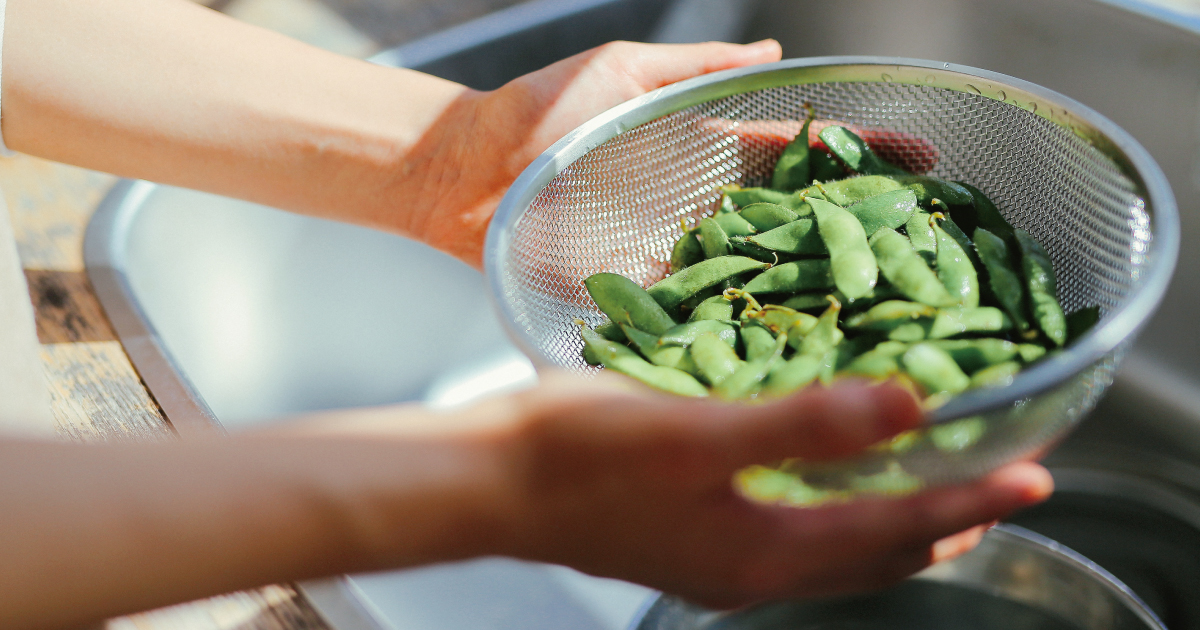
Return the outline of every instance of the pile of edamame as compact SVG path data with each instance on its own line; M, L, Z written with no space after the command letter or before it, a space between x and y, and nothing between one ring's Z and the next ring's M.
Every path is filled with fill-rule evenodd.
M864 140L844 126L828 125L817 135L824 146L809 144L810 116L779 158L769 188L725 187L720 210L684 233L671 254L672 274L647 289L620 275L600 272L584 280L588 292L609 320L593 330L581 325L586 362L629 375L654 388L687 396L715 396L732 401L786 395L817 381L826 385L842 375L908 384L931 408L970 388L1007 386L1021 369L1064 346L1098 319L1097 307L1065 315L1057 299L1054 269L1046 250L1026 232L1010 225L987 197L973 186L910 173L880 158Z

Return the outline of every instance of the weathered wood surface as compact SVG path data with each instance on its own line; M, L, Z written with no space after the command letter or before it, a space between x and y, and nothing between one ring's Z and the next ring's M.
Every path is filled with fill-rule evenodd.
M56 429L63 438L81 442L176 439L169 423L125 354L89 283L83 264L82 243L89 217L116 179L111 176L21 155L0 158L0 184L13 221L35 311L43 362L50 384ZM306 26L321 46L322 14L341 15L340 24L330 20L327 30L353 28L361 32L325 40L336 42L370 41L374 50L400 43L513 3L517 0L328 0L322 5L316 0L209 0L202 2L237 15L260 16L258 24L300 37L304 34L290 31L298 14L311 16ZM292 586L275 585L111 620L97 627L114 630L330 630L307 601Z

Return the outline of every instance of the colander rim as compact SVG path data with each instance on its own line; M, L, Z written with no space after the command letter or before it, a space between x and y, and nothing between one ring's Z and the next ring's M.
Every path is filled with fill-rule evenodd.
M491 299L511 340L538 365L548 365L527 332L516 325L517 314L504 298L503 258L511 243L510 230L544 187L565 168L609 139L645 123L690 106L737 93L801 83L786 80L802 69L815 78L827 70L851 77L835 79L844 82L883 82L886 73L893 82L925 85L978 94L1022 108L1073 131L1111 159L1140 189L1151 223L1151 250L1141 270L1141 283L1120 304L1071 347L1018 374L1009 386L964 392L928 415L926 423L935 424L1006 408L1056 388L1113 352L1123 342L1134 337L1157 309L1167 289L1178 257L1180 237L1179 217L1173 193L1160 167L1134 138L1110 120L1080 102L1036 84L996 72L947 62L895 57L861 56L799 58L716 72L669 85L616 106L584 123L547 149L524 170L504 195L489 225L484 250L484 263ZM833 77L804 83L831 82ZM1020 101L1037 105L1032 110Z

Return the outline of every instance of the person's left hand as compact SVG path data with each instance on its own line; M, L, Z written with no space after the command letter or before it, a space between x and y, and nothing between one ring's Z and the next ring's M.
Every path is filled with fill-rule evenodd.
M613 41L517 79L490 93L466 92L451 106L407 157L396 181L404 199L420 199L419 207L397 216L398 230L478 267L482 266L482 251L488 223L506 190L525 167L554 142L579 125L607 109L652 90L691 77L720 70L780 60L781 50L778 42L768 40L748 45L713 43L686 45L655 45Z

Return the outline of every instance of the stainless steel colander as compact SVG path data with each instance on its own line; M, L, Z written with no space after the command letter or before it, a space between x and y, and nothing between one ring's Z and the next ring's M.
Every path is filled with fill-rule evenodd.
M484 260L496 301L513 339L537 364L586 371L575 317L596 324L603 318L582 284L585 277L600 271L621 273L647 286L668 274L670 249L688 225L715 211L723 184L764 184L786 140L796 133L808 102L818 118L855 126L888 158L915 171L973 184L990 196L1011 224L1029 231L1052 255L1065 311L1098 304L1103 321L1072 347L1021 373L1010 387L966 392L931 414L931 425L978 415L988 424L982 440L955 453L921 446L899 456L903 469L931 484L969 479L1052 444L1088 412L1108 385L1124 351L1158 305L1175 264L1179 237L1177 209L1164 175L1142 147L1110 121L1071 99L1015 78L954 64L897 58L839 57L800 59L710 74L660 89L602 114L555 144L522 174L503 200L490 227ZM876 454L854 463L860 471L872 471L897 456Z

